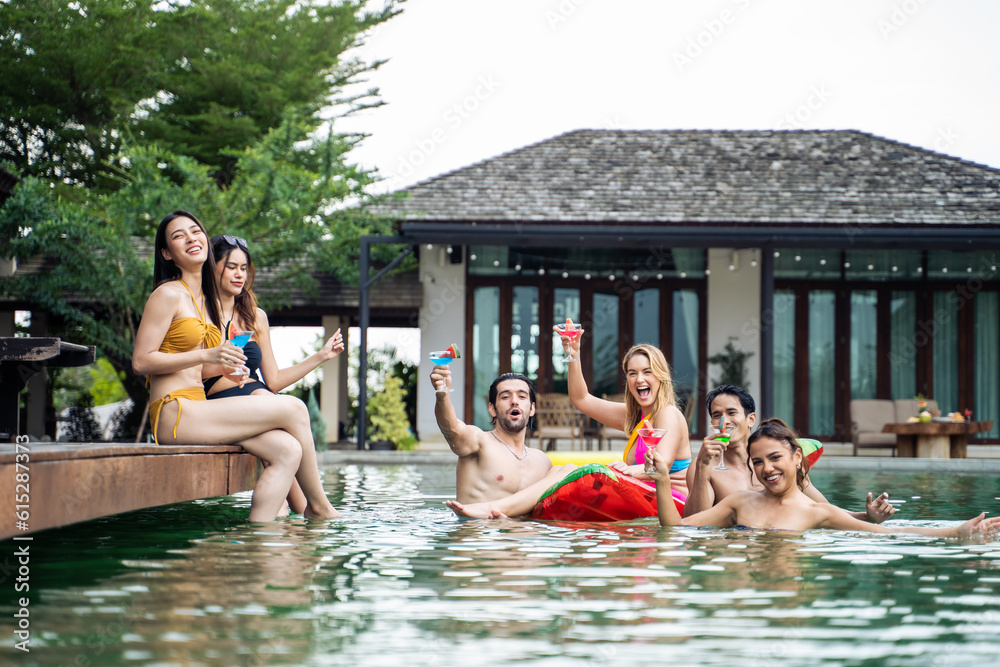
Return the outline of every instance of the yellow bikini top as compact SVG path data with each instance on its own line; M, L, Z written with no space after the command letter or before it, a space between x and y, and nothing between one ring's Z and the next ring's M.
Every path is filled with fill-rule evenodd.
M190 317L173 320L158 351L166 353L176 353L190 351L204 343L206 348L216 347L221 344L221 333L218 327L206 320L193 295L182 279L180 282L190 294L199 317Z

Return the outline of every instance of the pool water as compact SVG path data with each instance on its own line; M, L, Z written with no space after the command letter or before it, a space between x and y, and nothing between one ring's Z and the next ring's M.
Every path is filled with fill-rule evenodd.
M1000 662L1000 542L963 542L916 536L873 536L823 531L796 533L685 528L662 529L652 520L615 524L556 525L530 521L460 521L441 504L455 491L453 466L342 466L325 469L325 485L346 519L328 524L289 519L268 524L246 524L248 494L134 512L37 535L31 545L31 653L14 652L10 634L0 649L0 663L24 665L463 665L527 664L538 665L992 665ZM864 492L888 490L898 503L900 521L936 526L999 506L1000 486L995 478L951 475L846 474L817 471L813 480L830 499L849 509L860 509ZM15 602L12 581L5 570L1 613L10 620Z

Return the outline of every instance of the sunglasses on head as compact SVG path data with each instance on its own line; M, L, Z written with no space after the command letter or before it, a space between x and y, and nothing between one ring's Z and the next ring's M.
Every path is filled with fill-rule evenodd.
M234 247L238 247L246 251L248 250L248 244L245 238L225 234L221 236L221 240L225 241L228 245Z

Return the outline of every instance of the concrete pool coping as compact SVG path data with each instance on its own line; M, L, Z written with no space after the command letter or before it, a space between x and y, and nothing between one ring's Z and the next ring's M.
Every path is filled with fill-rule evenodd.
M947 473L977 475L995 474L1000 473L1000 459L930 459L883 457L824 456L820 461L816 470L836 472L853 472L857 471L874 472L934 473ZM318 453L320 465L357 464L388 465L415 464L455 465L458 459L453 453L436 451L421 452L338 450L329 450Z

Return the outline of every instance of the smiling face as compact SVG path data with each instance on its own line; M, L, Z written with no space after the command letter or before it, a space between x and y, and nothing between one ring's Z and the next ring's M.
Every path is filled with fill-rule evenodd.
M744 409L738 397L731 394L719 394L713 400L709 410L712 424L717 426L724 415L728 430L730 424L733 428L730 439L730 446L734 446L747 441L753 426L756 421L756 413L746 414Z
M209 250L207 236L201 225L189 218L180 215L169 222L165 230L166 247L161 250L163 258L174 263L179 268L191 268L200 267L207 260Z
M787 492L793 487L798 486L798 472L802 464L802 455L800 450L793 450L787 442L764 436L758 438L750 445L749 454L750 462L754 473L758 480L768 492L780 495Z
M503 431L510 433L517 433L527 428L529 418L534 415L535 406L531 401L529 385L522 380L513 379L500 382L497 386L496 404L488 404L490 415L496 418L497 426Z
M221 295L238 296L243 290L248 278L249 262L245 252L237 248L231 251L228 256L216 266Z
M636 399L639 404L645 411L655 403L660 387L660 380L654 375L652 366L648 357L638 352L630 358L626 367L626 378L628 390Z

